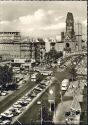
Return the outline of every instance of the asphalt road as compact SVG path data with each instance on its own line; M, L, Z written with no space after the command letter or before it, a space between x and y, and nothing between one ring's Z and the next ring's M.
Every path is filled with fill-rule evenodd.
M41 119L40 114L40 110L41 106L38 105L36 101L35 104L29 109L27 111L20 119L17 119L23 124L27 124L32 123L32 122L36 124L39 120L40 122L40 117ZM67 67L64 71L61 72L56 70L58 68L55 68L54 75L57 80L56 84L53 84L53 85L55 88L55 97L56 101L55 99L56 105L56 107L59 102L60 104L60 84L63 79L68 78L69 78L69 67L71 66ZM50 105L48 101L48 99L49 91L47 90L41 97L39 100L41 100L41 101L46 108L47 106L47 115L48 113L50 117L46 120L52 119L53 115L54 114L49 111L50 107ZM80 59L77 57L75 57L77 58L73 60L75 61L76 60L79 64Z
M17 102L15 101L21 97L26 93L34 86L35 86L35 84L28 81L27 83L23 85L20 89L13 91L15 92L10 95L7 95L9 96L0 102L0 113L4 112L7 108L8 108L15 102Z
M40 114L40 110L41 106L37 104L37 102L35 102L35 104L29 109L27 111L20 119L18 119L21 123L26 124L28 124L32 122L32 120L34 124L34 120L36 125L36 122L40 121L40 117L41 119ZM59 104L61 99L60 98L60 84L63 79L68 78L69 72L68 74L68 70L66 70L62 72L57 72L56 70L55 74L54 74L57 79L57 83L56 81L52 86L53 87L55 87L55 106L57 106L58 102ZM41 97L39 100L36 101L40 101L41 99L42 104L47 108L47 112L48 116L49 116L47 120L52 120L53 115L54 114L49 111L50 107L50 104L48 100L49 94L49 90L47 90Z
M23 87L18 90L16 90L13 94L9 95L6 99L1 102L0 103L0 113L1 113L8 108L15 102L17 102L15 101L21 97L26 93L34 86L36 85L30 82L27 82ZM26 124L31 122L32 121L40 121L40 107L35 101L35 104L30 108L32 109L27 110L27 111L19 120L20 122ZM54 73L55 77L57 78L57 82L54 84L55 90L55 96L56 94L55 98L56 106L60 101L60 84L62 80L69 77L69 71L67 67L64 71L60 72L56 70ZM49 105L48 99L49 91L47 90L41 97L39 100L43 101L41 102L44 103L45 107L49 108L48 109L50 108L50 103ZM47 114L48 112L50 116L51 115L52 118L52 112L51 114L48 110Z

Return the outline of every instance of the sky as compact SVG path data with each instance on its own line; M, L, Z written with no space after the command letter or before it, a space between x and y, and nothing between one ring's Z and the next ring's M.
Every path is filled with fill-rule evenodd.
M67 12L69 12L73 13L75 23L79 22L83 24L82 25L83 38L86 39L87 35L87 2L85 1L1 1L0 4L0 31L20 31L22 35L26 36L35 37L56 37L57 35L58 39L60 39L60 35L62 31L65 31L65 27L66 25L65 23Z

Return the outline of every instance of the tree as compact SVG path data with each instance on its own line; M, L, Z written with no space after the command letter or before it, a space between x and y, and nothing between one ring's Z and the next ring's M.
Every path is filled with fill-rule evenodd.
M48 108L46 106L42 106L42 115L43 121L48 121Z
M4 66L0 66L0 84L4 87L6 87L6 84L10 82L12 82L13 76L13 74L12 67L10 67L6 65Z
M71 78L70 78L72 81L76 80L77 72L77 71L74 66L71 66L69 70L69 73Z
M50 50L47 54L46 52L45 57L46 63L51 64L53 61L53 63L57 63L57 59L63 56L63 54L60 50L60 52L56 52L58 51L51 49L53 50Z

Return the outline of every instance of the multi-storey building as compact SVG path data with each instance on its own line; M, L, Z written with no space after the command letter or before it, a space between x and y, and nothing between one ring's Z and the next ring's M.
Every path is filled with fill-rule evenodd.
M0 32L0 42L3 42L3 39L5 42L5 39L8 43L8 40L13 41L19 41L21 38L20 32Z
M35 40L37 39L33 40L29 39L30 40L25 41L27 40L22 41L22 40L18 42L10 42L9 40L9 42L2 40L4 41L0 43L0 57L1 55L3 60L3 58L6 59L12 59L16 58L27 59L31 61L32 60L39 62L43 61L44 60L45 48L45 42L41 39Z
M43 39L39 38L38 41L40 42L36 42L35 45L35 57L36 61L40 62L44 62L44 56L46 51L45 47L45 43Z
M2 57L2 59L7 59L5 60L16 58L20 58L20 44L18 43L13 43L7 42L9 43L5 42L2 42L4 43L0 43L0 54Z

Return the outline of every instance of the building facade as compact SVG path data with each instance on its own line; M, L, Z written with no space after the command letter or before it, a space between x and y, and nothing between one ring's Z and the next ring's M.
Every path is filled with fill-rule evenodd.
M8 42L9 39L11 41L9 42L14 41L19 41L21 38L20 32L0 32L0 42L3 42L3 40L7 42Z
M66 22L66 31L67 32L63 33L62 38L64 42L64 51L68 53L71 52L77 51L77 44L78 46L77 42L74 29L74 21L73 14L69 12L67 13Z
M20 59L18 58L23 59L27 59L31 61L32 60L39 62L43 61L45 52L46 51L45 48L45 42L41 39L37 40L36 42L36 40L34 41L30 40L26 41L12 42L9 41L9 42L4 41L0 43L0 57L1 55L3 60L3 58L6 59L12 59L16 58Z

